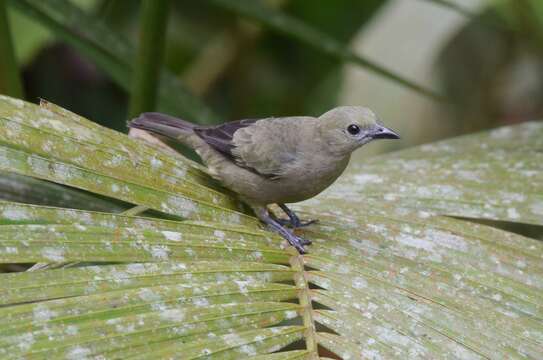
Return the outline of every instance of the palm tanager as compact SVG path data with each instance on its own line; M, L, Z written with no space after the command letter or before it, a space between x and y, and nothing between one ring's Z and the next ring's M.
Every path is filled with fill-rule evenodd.
M252 207L258 218L283 237L301 253L305 253L304 245L309 245L309 241L294 234L285 224L294 228L311 224L301 222L298 216L284 204L306 200L315 196L331 185L347 167L352 151L375 139L399 139L398 135L393 131L381 125L376 116L370 109L358 106L343 106L332 109L319 117L299 116L240 120L213 126L200 126L162 113L144 113L129 123L129 127L140 129L176 140L196 151L208 168L211 174L239 196ZM268 212L267 204L277 204L291 220L277 219Z

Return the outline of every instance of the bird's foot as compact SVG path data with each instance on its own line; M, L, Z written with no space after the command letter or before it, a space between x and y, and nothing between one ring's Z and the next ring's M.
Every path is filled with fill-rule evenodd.
M301 254L305 254L306 252L304 245L308 245L312 242L294 234L292 230L290 230L283 226L280 220L270 215L268 211L265 207L255 207L254 209L256 214L260 220L267 224L270 229L280 234L283 238L287 240L289 244L293 246Z

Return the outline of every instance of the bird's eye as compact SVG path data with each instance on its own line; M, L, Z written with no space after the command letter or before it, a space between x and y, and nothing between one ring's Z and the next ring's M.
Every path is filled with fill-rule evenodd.
M360 133L360 128L359 126L355 124L352 124L348 126L347 131L352 135L356 135Z

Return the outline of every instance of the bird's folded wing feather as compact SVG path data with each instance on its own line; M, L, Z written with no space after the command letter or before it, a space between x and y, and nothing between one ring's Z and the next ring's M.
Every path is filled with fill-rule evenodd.
M296 160L296 156L299 140L299 125L294 118L269 118L258 120L243 120L212 127L202 127L194 129L196 133L211 146L231 159L238 165L266 177L277 179L286 173Z

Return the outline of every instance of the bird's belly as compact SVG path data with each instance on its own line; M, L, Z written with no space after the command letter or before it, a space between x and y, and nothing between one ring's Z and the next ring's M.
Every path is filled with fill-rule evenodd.
M309 199L317 195L327 188L341 175L348 163L348 158L327 167L306 167L306 171L298 171L293 174L288 175L275 180L267 180L266 184L263 188L268 189L264 192L266 196L261 196L261 203L294 203Z

